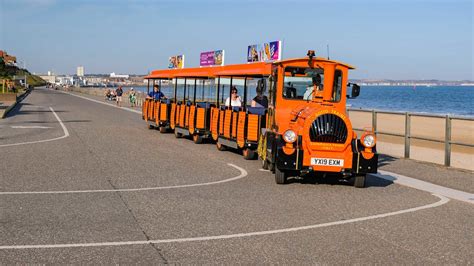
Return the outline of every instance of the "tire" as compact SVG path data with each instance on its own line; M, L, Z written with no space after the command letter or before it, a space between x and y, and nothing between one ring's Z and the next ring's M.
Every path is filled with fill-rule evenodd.
M288 181L288 177L286 172L282 171L276 167L275 170L275 180L277 184L287 184Z
M253 160L255 157L255 153L256 155L255 151L247 148L246 148L242 151L244 159L247 160Z
M227 149L226 146L223 145L218 142L216 142L216 146L219 151L225 151Z
M174 133L174 134L176 138L182 138L182 134L177 132L176 130Z
M193 135L193 140L195 144L201 144L203 140L202 136L197 134Z
M162 126L159 128L160 133L166 133L167 131L166 127Z
M262 158L262 169L267 170L269 170L269 164L268 160L265 159L264 161Z
M356 175L354 178L354 187L359 188L364 188L366 185L366 175Z

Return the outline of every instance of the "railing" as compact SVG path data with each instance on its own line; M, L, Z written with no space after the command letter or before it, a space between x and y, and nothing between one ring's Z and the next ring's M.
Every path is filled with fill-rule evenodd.
M451 137L452 133L452 120L457 120L474 121L473 118L445 115L425 114L405 112L395 112L348 108L348 112L363 112L372 114L372 128L376 134L399 137L404 137L404 158L410 158L410 145L411 139L435 142L440 143L444 143L444 166L451 166L451 146L454 145L469 147L474 147L474 144L452 141ZM413 136L411 133L411 117L416 117L420 117L441 118L445 119L445 136L444 140L429 138L418 136ZM397 133L381 131L377 129L377 114L405 115L405 123L404 134L397 134ZM362 131L365 129L355 128L354 130Z

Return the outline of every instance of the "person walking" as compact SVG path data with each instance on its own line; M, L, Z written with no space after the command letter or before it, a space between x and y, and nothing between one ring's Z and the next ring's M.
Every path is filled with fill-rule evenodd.
M135 88L131 88L130 92L129 93L129 99L131 107L136 107L136 93L134 89Z
M122 86L119 86L116 90L116 98L117 106L121 107L122 98L123 92Z

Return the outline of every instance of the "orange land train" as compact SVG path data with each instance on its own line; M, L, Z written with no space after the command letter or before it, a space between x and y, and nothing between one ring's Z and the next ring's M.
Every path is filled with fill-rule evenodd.
M159 100L147 99L143 106L143 119L147 121L150 128L159 128L161 133L173 131L176 137L189 136L198 144L204 139L209 139L217 144L217 149L221 151L230 148L241 150L245 159L254 159L258 155L264 169L270 169L275 175L276 184L286 184L290 176L300 176L313 172L326 174L348 180L353 179L355 187L365 187L366 173L376 173L378 160L375 145L376 139L372 129L363 132L359 139L352 126L346 110L346 98L359 96L360 87L355 84L348 84L348 71L354 67L341 62L315 57L313 51L309 51L307 57L270 62L260 62L211 67L155 70L148 77L148 91L157 84L166 97ZM236 90L240 98L230 95ZM348 96L347 89L352 88Z

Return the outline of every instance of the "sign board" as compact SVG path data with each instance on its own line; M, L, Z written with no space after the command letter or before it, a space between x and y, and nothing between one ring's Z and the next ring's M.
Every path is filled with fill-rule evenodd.
M274 41L266 43L262 45L258 44L250 45L248 46L247 55L247 62L261 62L274 61L281 60L281 54L282 50L281 41Z
M224 64L224 50L218 50L214 51L204 52L200 54L200 65L201 67L206 66L223 66Z
M179 55L175 56L169 57L169 61L168 68L173 69L180 68L184 68L184 55Z

